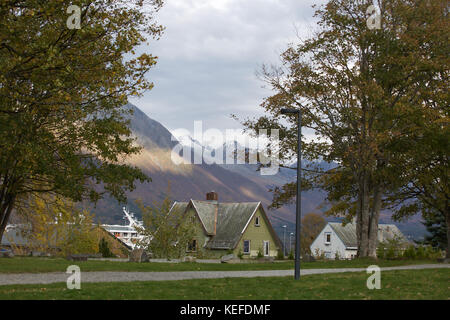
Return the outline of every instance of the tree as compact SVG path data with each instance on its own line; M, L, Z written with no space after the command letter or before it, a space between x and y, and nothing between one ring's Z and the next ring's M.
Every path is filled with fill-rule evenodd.
M75 201L86 199L97 201L107 192L120 201L125 201L125 191L134 189L136 180L142 182L150 180L138 168L123 164L123 159L140 151L131 135L128 118L130 111L121 107L126 104L128 96L137 96L154 85L144 77L158 58L146 53L136 55L134 50L146 40L146 35L158 39L163 29L154 22L154 15L162 4L162 0L79 0L74 3L80 10L80 29L69 27L68 3L64 1L6 0L0 6L0 240L13 209L18 208L30 194L45 193L57 194Z
M35 250L45 252L57 252L65 256L72 254L91 253L97 253L98 249L97 242L97 235L93 221L93 216L88 210L81 210L76 207L74 203L69 200L59 197L51 198L53 197L37 198L32 199L27 207L21 215L25 226L30 226L23 230L24 236L27 240L29 247Z
M320 30L310 38L288 48L281 56L282 67L262 67L261 76L276 93L265 99L261 105L268 114L256 120L244 120L244 125L253 132L261 128L280 129L281 161L288 160L297 152L296 116L284 116L279 113L282 108L296 108L301 110L303 127L317 135L312 141L302 141L303 156L308 162L302 178L306 183L301 187L317 187L327 191L328 208L325 214L343 216L349 221L356 216L358 247L358 257L376 257L376 249L379 213L383 206L383 197L396 184L395 178L402 170L392 163L393 154L400 153L398 143L407 139L416 130L407 121L398 120L422 116L420 98L416 97L418 88L424 88L428 84L424 80L436 77L438 73L434 68L421 68L426 58L418 59L418 51L414 46L418 38L414 17L418 15L429 23L421 24L420 37L434 26L434 16L423 8L429 1L419 1L420 5L413 1L378 1L382 18L382 29L372 31L367 25L370 15L367 9L373 1L332 0L316 11ZM277 207L290 202L295 195L295 183L291 183L275 189L273 206ZM317 159L336 166L323 166Z
M100 241L98 246L99 248L99 253L101 253L104 258L114 257L114 256L109 247L109 245L107 241L106 241L104 237L102 237Z
M148 249L155 257L168 258L179 258L185 255L189 244L195 236L196 232L195 224L192 218L185 212L172 207L173 203L168 194L161 202L155 201L152 206L145 206L140 199L137 203L143 215L144 228L139 232L151 241L148 245Z
M430 215L422 222L425 226L429 234L430 235L426 236L423 243L430 245L434 248L438 248L443 250L447 249L448 245L447 232L448 228L447 225L446 220L441 214L437 214L433 216Z
M448 17L448 3L444 1L416 1L414 15L408 14L406 9L397 13L410 20L409 27L409 37L405 37L404 45L411 54L410 59L399 60L399 67L417 75L412 85L415 92L411 96L411 100L416 102L413 108L409 109L409 116L397 120L411 129L407 136L402 137L393 148L396 152L392 153L390 170L387 174L395 178L387 194L386 207L394 211L394 219L399 220L404 220L415 214L421 214L425 221L441 221L441 226L446 226L447 252L447 258L450 258L450 180L450 165L449 156L450 144L449 113L448 102L450 98L449 81L449 73L450 57L448 53L448 39L450 35L450 25Z
M310 247L312 243L316 238L325 226L326 222L324 218L319 214L315 213L309 213L303 217L301 223L301 248L302 254L311 254Z

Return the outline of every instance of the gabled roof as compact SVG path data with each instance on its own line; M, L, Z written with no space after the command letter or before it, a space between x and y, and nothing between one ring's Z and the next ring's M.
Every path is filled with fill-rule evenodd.
M216 234L208 243L207 247L213 249L232 249L237 245L243 232L249 221L260 205L260 202L250 202L246 203L219 203L218 206L217 229Z
M206 248L213 249L234 249L238 243L250 220L259 207L263 208L260 202L227 203L223 203L215 201L205 201L191 200L188 202L175 202L171 210L176 210L185 211L191 206L197 213L200 219L206 233L212 237L208 243ZM269 221L269 228L275 239L279 240Z
M218 214L217 201L203 201L191 200L192 205L193 205L197 212L205 230L208 235L216 235L216 226L217 218Z
M339 237L346 247L357 247L356 226L355 224L351 223L346 224L345 226L340 223L329 223L330 226L336 234Z
M349 223L344 226L342 223L330 222L329 224L336 234L339 237L346 247L357 247L356 224L354 223ZM387 240L390 240L396 237L405 242L409 242L406 238L398 228L398 227L393 224L378 224L378 242L383 242Z

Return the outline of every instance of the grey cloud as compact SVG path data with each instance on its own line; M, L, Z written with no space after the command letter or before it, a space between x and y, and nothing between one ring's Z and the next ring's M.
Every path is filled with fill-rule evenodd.
M261 88L263 84L254 74L262 63L279 63L278 57L288 43L296 40L296 28L301 35L306 35L314 25L312 4L319 4L324 1L278 0L168 0L166 6L161 10L158 21L168 28L159 42L150 42L149 48L140 48L160 57L157 66L148 74L148 78L155 83L155 88L147 93L140 99L131 101L151 117L170 129L183 128L192 129L194 120L203 120L204 128L217 128L222 130L240 127L239 123L229 117L231 113L244 117L262 115L259 105L264 97L270 95L270 90Z

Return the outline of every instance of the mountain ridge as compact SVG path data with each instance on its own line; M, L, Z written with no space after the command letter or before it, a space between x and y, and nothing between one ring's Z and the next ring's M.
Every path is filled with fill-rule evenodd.
M280 168L280 172L273 176L262 176L257 170L257 164L187 164L175 165L172 160L172 149L179 143L169 130L160 123L152 119L136 106L128 103L125 107L134 111L130 119L130 127L139 144L143 147L142 152L127 159L128 164L137 166L153 180L149 183L137 183L136 188L133 192L127 194L128 200L127 206L139 216L140 212L136 204L136 199L141 199L145 205L149 205L164 198L170 183L170 194L173 200L182 201L187 201L191 199L204 200L207 192L214 190L219 194L219 201L230 202L261 201L276 231L282 236L283 230L282 225L287 225L287 232L293 232L295 228L295 204L288 205L276 210L267 210L272 200L272 195L268 188L282 185L290 181L295 181L296 171L285 168ZM97 203L93 209L98 219L104 223L117 223L121 221L121 205L109 196ZM324 201L326 194L321 191L307 191L302 194L302 214L312 212L322 213L317 207ZM416 225L396 223L399 228L407 234L413 229L412 235L416 237L426 229ZM392 223L388 213L382 213L381 222ZM327 217L330 222L338 219Z

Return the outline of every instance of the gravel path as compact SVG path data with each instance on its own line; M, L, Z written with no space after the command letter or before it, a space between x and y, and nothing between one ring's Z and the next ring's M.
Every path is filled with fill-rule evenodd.
M224 278L249 277L271 277L294 276L294 270L265 270L263 271L195 271L173 272L81 272L81 282L119 282L142 281L159 281L174 280L197 279ZM61 282L65 282L70 275L65 273L25 273L23 274L0 274L0 285L29 284L45 284ZM349 272L365 272L366 268L341 268L337 269L311 269L301 270L301 275L336 273ZM395 270L432 269L441 268L450 268L450 264L429 264L427 265L416 265L380 268L382 271Z

